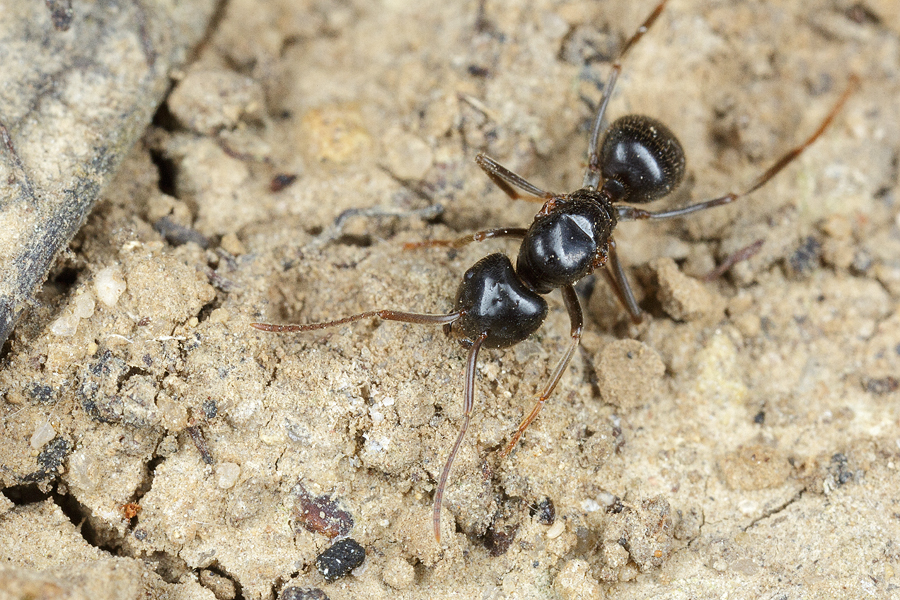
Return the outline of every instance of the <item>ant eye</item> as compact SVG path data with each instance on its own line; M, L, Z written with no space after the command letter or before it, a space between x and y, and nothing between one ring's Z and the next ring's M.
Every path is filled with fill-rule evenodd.
M627 115L612 123L604 139L600 153L600 162L605 183L604 187L617 202L644 203L654 201L671 193L682 181L685 170L684 152L676 137L666 126L652 118L638 115Z

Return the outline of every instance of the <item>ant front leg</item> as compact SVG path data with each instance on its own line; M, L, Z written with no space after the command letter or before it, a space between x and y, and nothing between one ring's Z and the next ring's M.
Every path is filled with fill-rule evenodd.
M523 433L539 414L544 404L554 390L569 364L580 342L583 329L583 316L577 295L573 287L569 285L561 288L563 299L571 321L570 344L554 370L547 384L532 410L520 424L506 447L500 457L506 457L512 450Z
M545 191L532 184L519 175L508 169L487 155L481 153L476 156L476 162L479 166L497 186L513 200L520 199L537 202L545 202L560 195ZM532 197L522 197L515 188L524 192Z
M499 238L506 238L523 239L528 230L524 228L506 227L486 230L463 236L454 240L429 240L418 242L412 242L404 244L404 249L407 250L426 247L443 247L460 248L472 242L480 242L488 239Z

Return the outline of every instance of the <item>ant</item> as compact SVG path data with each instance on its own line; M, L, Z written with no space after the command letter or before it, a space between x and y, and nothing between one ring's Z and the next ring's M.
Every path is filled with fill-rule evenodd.
M851 83L811 137L779 158L745 190L668 211L653 212L620 203L643 204L666 197L681 183L685 172L685 153L671 129L651 117L630 114L613 121L603 133L603 118L621 70L621 60L655 22L669 0L662 0L625 44L613 67L594 120L588 148L588 162L581 189L565 194L546 192L482 153L475 162L508 197L544 203L529 227L491 228L452 240L435 240L409 244L406 248L442 246L455 248L493 238L510 238L521 241L515 268L507 255L498 252L484 257L465 272L456 296L455 311L438 315L382 310L370 311L331 321L304 325L252 323L253 328L270 332L306 332L371 318L420 324L440 324L467 348L463 419L460 430L447 458L434 495L433 524L435 537L439 544L442 498L451 467L468 427L474 401L476 361L481 348L507 348L525 340L541 326L549 311L544 295L559 287L571 323L570 342L530 413L521 422L500 456L508 455L556 387L580 343L584 316L573 284L596 270L601 271L635 324L644 318L618 257L613 232L619 221L672 219L733 202L761 188L822 135L858 84L858 77L851 75Z

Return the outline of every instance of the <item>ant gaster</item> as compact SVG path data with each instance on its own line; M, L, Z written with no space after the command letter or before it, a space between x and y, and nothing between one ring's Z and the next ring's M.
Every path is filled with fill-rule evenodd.
M412 244L407 247L458 246L493 238L521 239L515 268L507 255L498 252L481 259L465 273L457 293L454 311L440 316L384 310L371 311L328 322L300 325L251 324L257 329L272 332L298 332L315 330L373 317L417 324L440 324L469 348L466 366L463 421L443 469L434 496L433 523L435 539L440 543L440 514L443 494L455 455L464 439L474 402L476 359L481 348L506 348L525 340L541 326L549 310L543 295L559 287L571 321L570 342L529 414L524 418L501 455L507 455L550 397L580 343L584 317L573 285L599 268L635 323L642 321L642 312L635 299L619 259L612 235L619 221L675 218L733 202L763 186L818 138L835 117L859 81L856 77L817 129L808 139L782 156L742 193L733 193L673 210L653 212L619 203L644 204L665 197L681 183L685 172L685 158L681 145L669 128L649 116L627 115L612 122L601 139L603 117L621 71L621 59L657 19L668 0L662 0L628 41L613 66L594 120L588 148L588 163L581 189L565 194L544 191L482 153L475 160L490 178L510 198L544 202L529 228L499 228L482 231L453 240L435 240Z

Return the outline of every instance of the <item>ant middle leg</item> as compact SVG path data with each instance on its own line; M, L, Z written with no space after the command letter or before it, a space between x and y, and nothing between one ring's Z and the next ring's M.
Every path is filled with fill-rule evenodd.
M860 83L858 75L852 74L848 86L813 134L803 142L785 153L760 175L753 182L746 190L740 193L730 193L720 197L697 203L678 209L657 212L649 211L629 206L616 206L619 220L665 219L685 216L696 212L731 203L757 190L766 184L819 138L831 123Z
M526 429L535 419L554 390L569 364L580 342L583 329L583 315L576 292L570 284L561 288L563 299L571 321L571 340L567 349L554 370L548 382L531 411L520 424L500 456L506 457L512 450Z
M609 255L606 267L601 270L608 283L613 290L621 304L628 312L631 319L634 324L640 324L643 320L643 312L637 302L620 261L617 253L615 241L610 237L609 244Z

